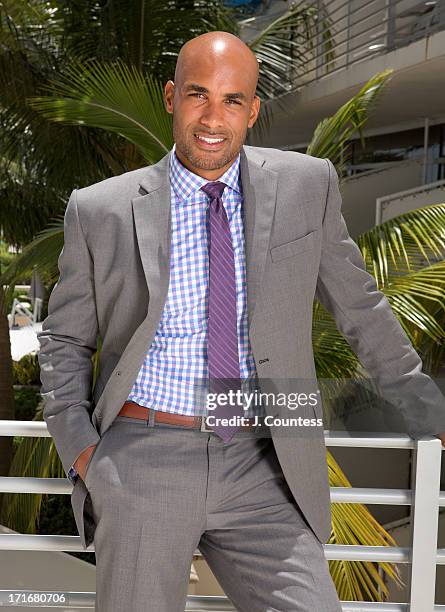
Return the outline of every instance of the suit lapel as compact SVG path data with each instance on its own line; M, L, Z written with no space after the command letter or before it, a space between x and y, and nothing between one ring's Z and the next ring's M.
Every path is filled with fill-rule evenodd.
M278 173L265 167L265 158L251 149L242 147L240 158L240 170L243 193L243 198L245 245L247 292L248 318L250 330L264 270L268 249L270 235L276 200Z
M149 303L147 313L147 317L151 316L160 319L167 296L170 274L171 215L170 197L169 166L170 152L154 165L150 166L140 184L147 193L132 199L132 204L136 235L141 259L149 293Z
M160 320L167 296L170 277L171 217L171 198L169 176L169 162L172 150L157 163L149 167L140 184L145 193L132 199L132 205L137 239L143 268L149 292L149 302L147 316ZM244 202L243 200L247 289L248 318L250 327L265 265L276 199L277 183L277 172L264 167L265 158L252 148L243 146L240 153L240 170Z

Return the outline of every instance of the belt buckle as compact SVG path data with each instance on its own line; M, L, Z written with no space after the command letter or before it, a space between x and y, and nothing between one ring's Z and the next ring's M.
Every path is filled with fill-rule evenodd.
M200 430L202 432L214 432L214 430L210 428L209 429L206 422L207 416L207 415L201 417L201 421Z

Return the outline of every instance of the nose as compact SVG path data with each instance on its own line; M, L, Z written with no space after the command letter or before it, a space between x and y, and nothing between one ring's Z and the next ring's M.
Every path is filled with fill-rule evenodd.
M200 123L205 126L209 129L216 130L223 127L224 123L219 105L214 102L208 102L203 109L200 119Z

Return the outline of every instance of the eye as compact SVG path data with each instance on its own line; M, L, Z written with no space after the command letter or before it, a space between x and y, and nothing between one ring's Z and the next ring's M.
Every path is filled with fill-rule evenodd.
M204 94L199 92L190 94L188 95L193 96L195 97L198 96L204 96Z
M226 101L231 102L235 104L240 105L240 102L235 99L229 99Z

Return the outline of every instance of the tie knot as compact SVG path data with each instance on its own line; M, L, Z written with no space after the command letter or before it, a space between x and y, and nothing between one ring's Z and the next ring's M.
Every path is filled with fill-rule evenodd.
M225 183L218 181L209 182L202 186L201 188L209 197L213 199L221 197L225 187L227 187Z

